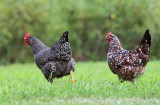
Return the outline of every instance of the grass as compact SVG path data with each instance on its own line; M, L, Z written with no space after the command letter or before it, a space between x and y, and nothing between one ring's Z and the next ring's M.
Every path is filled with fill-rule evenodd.
M21 64L14 64L7 66L0 66L0 104L26 104L30 105L35 104L83 104L122 104L144 104L148 105L155 104L160 104L160 65L159 67L160 61L150 61L147 66L146 74L137 79L138 88L133 84L129 82L119 83L117 76L110 71L108 67L107 62L80 62L76 63L76 70L73 77L77 80L75 84L72 84L69 76L64 77L60 79L55 79L52 85L46 81L41 72L36 66L35 63Z

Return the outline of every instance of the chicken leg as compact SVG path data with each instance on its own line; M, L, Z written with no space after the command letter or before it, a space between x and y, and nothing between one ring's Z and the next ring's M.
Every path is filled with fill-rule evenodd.
M139 87L137 84L136 79L132 79L131 82L135 84L138 89Z
M72 83L75 83L76 80L74 80L73 74L72 70L70 71Z

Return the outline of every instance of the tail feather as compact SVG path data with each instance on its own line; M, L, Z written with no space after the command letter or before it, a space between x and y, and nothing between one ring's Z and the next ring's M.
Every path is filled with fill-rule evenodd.
M61 60L70 60L70 59L72 56L72 52L69 41L68 36L69 32L67 31L65 31L62 35L59 41L54 44L51 49L51 59L54 60L54 59Z
M60 39L62 43L63 42L64 43L65 42L69 42L68 36L69 32L67 31L65 31L62 35Z
M145 33L144 34L143 38L140 44L148 44L150 48L151 42L151 36L148 29L147 29Z
M140 47L143 53L149 55L150 55L150 50L151 40L151 36L148 29L147 29L145 33L144 34L143 38L140 44Z

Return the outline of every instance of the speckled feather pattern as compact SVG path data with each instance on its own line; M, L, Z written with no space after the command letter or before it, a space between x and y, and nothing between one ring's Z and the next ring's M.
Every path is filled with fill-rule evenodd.
M125 80L132 81L138 77L144 74L145 72L147 62L149 62L150 56L150 50L151 38L149 32L146 32L139 46L136 50L129 50L129 51L122 48L122 46L118 38L113 34L111 34L112 40L110 40L109 51L108 49L107 58L109 67L114 74L117 74L120 80L125 81ZM148 37L149 35L149 39Z
M54 77L55 78L59 78L64 76L69 75L71 70L74 72L75 68L75 62L73 58L72 57L72 52L68 38L68 33L66 37L65 33L66 35L65 31L58 42L57 42L50 48L44 45L38 38L32 36L28 37L30 38L30 45L32 49L34 56L34 57L36 64L40 70L41 70L45 77L48 81L49 82L53 82Z

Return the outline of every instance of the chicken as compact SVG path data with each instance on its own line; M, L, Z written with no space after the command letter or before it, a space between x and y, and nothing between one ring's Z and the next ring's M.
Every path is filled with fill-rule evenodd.
M108 41L109 45L109 47L107 55L107 59L109 67L114 74L117 74L118 77L121 82L128 81L130 81L136 84L136 78L144 74L145 72L146 66L149 61L150 57L150 53L151 37L149 31L150 30L146 30L146 32L144 34L142 41L141 40L140 44L137 49L133 50L127 50L123 49L121 44L118 38L113 34L111 32L107 34L106 39Z
M26 34L25 34L24 38L26 45L30 45L32 49L34 56L35 61L38 68L41 70L48 82L52 83L54 79L55 78L59 78L71 74L72 83L73 83L77 80L74 80L73 75L74 70L75 72L75 61L72 57L72 52L69 41L68 36L69 31L65 31L62 35L58 42L57 42L50 48L48 47L42 42L37 38L33 36L30 36L30 33Z

